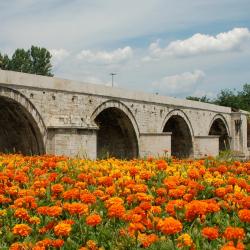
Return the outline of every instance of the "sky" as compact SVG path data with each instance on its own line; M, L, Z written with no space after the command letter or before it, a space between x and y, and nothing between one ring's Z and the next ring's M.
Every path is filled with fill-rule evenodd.
M11 55L18 48L28 49L33 45L47 48L52 54L53 73L57 77L97 84L111 85L111 73L116 73L114 80L115 86L134 91L140 91L182 98L190 95L199 97L205 95L210 98L215 98L221 89L232 89L241 90L244 83L250 83L250 0L115 0L8 0L0 0L0 53Z

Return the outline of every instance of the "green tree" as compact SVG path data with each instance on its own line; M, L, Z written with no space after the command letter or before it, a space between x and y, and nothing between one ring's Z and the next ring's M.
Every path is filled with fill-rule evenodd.
M25 51L24 49L16 49L16 50L12 56L11 60L10 61L10 65L8 69L14 71L22 72L27 73L31 73L32 63L30 58L30 54L29 51Z
M221 91L218 95L216 101L215 99L215 104L217 104L223 106L231 107L236 109L240 109L240 97L233 91L229 89L223 89L225 90L221 90Z
M249 111L250 113L250 84L247 83L243 85L243 87L242 91L239 91L227 89L222 89L215 99L212 100L204 96L200 98L190 96L186 97L186 99L191 100L209 103L213 103L218 105L230 107L236 110L243 109L241 110Z
M244 110L246 110L250 112L250 84L247 84L247 83L243 85L243 91L239 92L239 95L241 100L241 104L240 108Z
M8 70L10 65L10 61L8 55L4 54L6 55L2 55L0 52L0 69L7 70Z
M212 102L206 95L201 97L197 97L189 96L185 98L188 100L199 101L200 102L211 103Z
M11 58L10 60L7 55L2 56L0 52L0 68L4 70L9 70L27 73L42 75L49 76L53 76L52 71L52 66L50 61L52 57L50 53L47 49L34 46L31 46L31 49L27 50L27 51L23 49L16 49L14 53Z
M44 48L40 48L38 47L32 46L30 52L30 56L32 64L31 73L40 75L53 76L52 71L52 66L50 62L52 56L49 51Z

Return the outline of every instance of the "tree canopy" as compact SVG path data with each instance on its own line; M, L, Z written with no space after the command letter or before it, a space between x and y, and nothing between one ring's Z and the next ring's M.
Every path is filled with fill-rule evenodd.
M247 83L243 85L243 89L239 91L227 89L222 89L215 99L210 99L206 96L198 97L194 97L190 96L186 97L186 99L215 104L223 106L231 107L237 110L242 109L250 112L250 84Z
M9 70L27 73L49 76L53 76L52 71L52 66L50 61L52 57L50 53L47 49L34 46L31 46L31 48L27 50L21 49L16 49L11 58L8 57L8 55L2 55L0 52L0 68L4 70Z

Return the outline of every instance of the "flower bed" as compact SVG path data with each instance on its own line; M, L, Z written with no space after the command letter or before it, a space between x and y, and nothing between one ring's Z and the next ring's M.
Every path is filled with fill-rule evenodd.
M250 249L250 162L222 162L214 159L196 160L149 159L145 160L138 159L127 161L112 159L96 161L49 156L29 157L18 155L0 155L0 249L91 249L168 249Z

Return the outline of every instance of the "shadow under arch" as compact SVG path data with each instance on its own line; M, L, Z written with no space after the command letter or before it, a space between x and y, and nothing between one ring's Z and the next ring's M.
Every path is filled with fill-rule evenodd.
M228 125L225 119L222 115L217 115L219 114L215 115L210 124L209 129L208 135L215 135L219 136L219 151L227 150L230 149L230 137Z
M192 157L193 155L193 130L190 122L188 118L184 112L180 110L174 110L169 113L168 114L164 120L162 132L170 132L172 133L171 138L171 155L180 158L185 158Z
M5 153L21 153L25 155L39 155L45 153L45 147L44 145L46 137L46 128L40 115L32 103L22 94L16 90L0 86L0 152Z
M138 157L139 153L139 149L138 144L139 133L138 126L133 115L126 105L120 102L114 100L110 100L102 104L96 109L91 117L92 122L94 121L99 128L97 135L97 158L113 157L125 159L129 159L133 158Z

